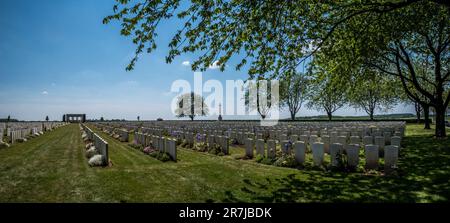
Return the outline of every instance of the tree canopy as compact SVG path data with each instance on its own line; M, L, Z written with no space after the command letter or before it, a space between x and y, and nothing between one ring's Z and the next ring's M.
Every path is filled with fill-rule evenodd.
M134 56L126 70L132 70L140 54L145 51L149 53L156 49L157 28L163 20L177 19L183 23L175 32L170 42L166 62L170 63L176 57L184 53L200 53L192 64L192 70L204 70L214 63L224 70L231 57L237 58L239 63L234 67L239 70L245 65L249 64L248 73L250 78L261 77L270 79L278 77L294 64L299 64L311 57L311 65L329 63L327 70L338 74L332 78L343 79L337 82L350 81L354 72L364 66L375 68L387 75L394 76L400 80L404 91L408 94L408 87L412 87L418 93L429 99L431 105L436 111L436 136L445 138L445 110L450 100L449 82L450 2L445 0L333 1L304 0L300 1L254 0L249 1L239 0L193 0L189 1L173 0L139 1L117 0L117 4L113 6L114 14L106 17L103 22L108 23L112 20L120 20L122 27L121 34L132 38L137 47ZM423 61L428 60L432 64L433 74L430 78L420 77L412 65L413 61ZM430 91L422 87L427 81L435 87Z

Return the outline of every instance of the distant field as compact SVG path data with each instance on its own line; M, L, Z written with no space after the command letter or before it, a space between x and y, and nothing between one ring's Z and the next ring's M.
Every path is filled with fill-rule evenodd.
M290 169L264 165L248 160L236 160L232 156L220 157L179 148L178 162L163 163L111 138L105 134L100 133L110 144L110 158L114 166L107 168L90 168L84 155L84 146L78 124L71 124L21 144L16 144L9 148L0 150L0 202L315 202L350 201L373 202L430 202L449 201L450 195L450 140L434 141L431 136L434 130L424 130L422 125L408 125L400 160L398 176L387 177L375 175L367 175L361 172L355 173L327 172L307 167L303 170ZM233 154L242 153L244 149L235 147L231 149Z

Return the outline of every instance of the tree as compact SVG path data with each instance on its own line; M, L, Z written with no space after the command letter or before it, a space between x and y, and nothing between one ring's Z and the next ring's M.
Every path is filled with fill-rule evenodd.
M140 116L137 116L137 120L140 121Z
M8 115L7 120L7 122L10 122L10 115Z
M47 115L45 119L48 123L49 120L49 117Z
M393 78L389 78L378 73L375 70L363 68L359 71L363 73L359 75L362 78L356 78L354 82L352 82L348 91L349 98L349 103L353 105L355 108L360 109L366 112L369 116L370 120L374 120L374 114L376 109L383 110L388 110L392 108L396 103L399 98L397 91L397 84Z
M100 121L103 122L104 120L103 116L102 118L101 116Z
M277 89L272 89L273 85L272 85L271 81L260 78L255 81L249 80L247 86L245 90L245 99L246 97L245 103L249 111L257 111L263 120L267 118L270 114L271 109L279 104L279 99L274 93L280 93L278 92L272 92Z
M317 70L310 73L313 78L310 83L310 89L308 92L308 102L307 107L315 109L319 111L325 111L330 122L332 119L332 114L336 111L341 108L346 104L347 98L347 86L344 84L337 81L339 79L333 78L333 74L328 73L325 68L321 67L316 67Z
M187 93L179 96L177 100L177 107L175 111L176 116L180 118L184 117L188 117L193 121L196 115L197 116L205 116L208 114L209 110L207 106L203 97L193 92L189 93Z
M173 19L179 19L181 25L170 41L168 54L166 58L166 62L172 62L175 57L183 53L201 52L200 56L192 63L192 70L206 70L211 64L217 63L223 71L226 64L232 56L241 56L240 61L236 66L238 70L251 59L250 75L263 75L271 71L277 73L283 68L289 67L292 60L313 55L317 51L337 32L345 28L355 18L362 18L373 15L395 14L398 10L424 4L422 0L388 1L319 1L314 0L292 1L267 0L263 1L192 1L186 3L179 0L153 1L143 1L115 0L118 2L113 7L114 14L104 18L102 23L106 24L114 20L120 21L122 26L121 35L132 36L133 43L137 45L135 56L127 67L127 70L132 70L140 54L145 50L149 53L156 49L157 28L164 20ZM446 8L450 8L450 3L444 0L432 0L433 4ZM399 24L404 23L403 19L390 22ZM303 50L315 46L309 51ZM360 32L356 29L351 32Z
M114 14L105 18L103 22L107 23L113 20L121 20L122 27L121 34L127 36L133 35L133 41L137 46L134 56L126 70L132 70L139 55L145 50L150 53L156 48L156 29L163 19L178 18L185 23L177 30L170 43L166 62L170 63L182 53L200 53L198 58L192 63L192 70L204 70L214 63L224 70L226 64L232 56L240 57L236 69L242 68L247 62L252 61L248 72L251 78L255 76L278 76L291 66L292 61L299 63L314 55L314 59L320 54L331 61L342 63L334 69L348 72L365 64L377 65L386 75L393 75L402 81L404 90L409 91L405 86L409 83L430 101L430 105L436 109L436 137L445 138L445 110L450 100L448 88L449 68L448 58L450 2L443 0L365 1L318 1L313 0L295 1L281 1L276 0L258 1L192 1L181 8L181 0L153 1L141 2L118 0L118 4L113 7ZM436 85L434 92L425 91L421 86L421 82L426 81L418 77L410 65L412 60L423 59L424 49L432 55L435 73L432 83ZM378 59L387 59L385 64ZM338 78L349 78L344 75Z
M450 11L448 6L444 7L429 1L420 1L385 14L370 14L363 18L355 17L348 23L346 27L334 35L327 43L322 45L319 53L322 58L341 61L335 69L343 71L349 71L357 69L362 66L368 66L381 72L386 76L394 77L400 82L400 86L406 94L424 107L426 114L430 106L436 110L436 123L435 134L437 138L446 138L445 119L445 109L450 101L450 66L450 55L449 51L450 39ZM351 74L339 77L347 80L351 79ZM426 66L428 71L422 71Z
M284 75L281 79L280 84L280 92L281 104L287 107L290 113L291 120L295 120L296 115L300 109L305 97L307 89L307 83L308 85L307 79L303 73L296 72L295 69L292 69Z

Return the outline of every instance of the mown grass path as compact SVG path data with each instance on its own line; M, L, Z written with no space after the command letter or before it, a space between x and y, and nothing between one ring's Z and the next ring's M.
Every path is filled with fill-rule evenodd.
M308 169L300 170L281 168L259 164L253 161L235 160L231 156L221 157L179 148L178 162L169 162L163 163L114 139L103 133L97 132L108 141L113 166L106 168L90 168L84 155L84 145L78 125L72 124L21 144L16 144L10 148L0 150L0 202L305 202L318 201L329 202L333 201L394 202L419 202L448 201L450 197L450 165L450 140L434 141L431 136L433 130L425 131L418 125L409 125L404 143L405 147L401 154L399 176L387 177L351 173L329 172Z

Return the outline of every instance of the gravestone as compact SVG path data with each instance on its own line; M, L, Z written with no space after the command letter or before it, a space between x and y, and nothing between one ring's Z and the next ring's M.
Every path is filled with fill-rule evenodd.
M298 163L303 165L305 161L306 145L304 142L300 141L296 141L294 144L294 148L295 158Z
M309 136L307 135L301 135L300 137L300 141L304 142L305 144L309 144Z
M160 152L164 152L165 150L165 137L159 137L159 144L158 142L159 147L158 148Z
M347 137L345 136L338 136L337 138L337 142L343 145L344 147L345 150L345 146L347 145Z
M177 155L176 140L173 139L169 139L168 141L167 152L173 161L177 161Z
M397 164L399 151L399 147L397 146L391 145L387 145L389 146L385 146L384 152L385 166L385 171L386 173L390 173L392 170L396 168Z
M399 148L401 148L401 137L395 136L393 137L391 137L391 145L396 146Z
M360 147L359 144L349 144L345 149L347 157L347 165L351 168L355 168L358 166L359 162L359 151Z
M341 159L341 151L343 151L343 145L339 143L334 143L330 145L330 162L332 167L339 167Z
M229 153L229 137L225 136L221 137L221 144L220 144L222 152L226 155L230 154Z
M253 158L253 152L254 144L253 139L249 138L248 137L245 143L246 151L245 155L249 158Z
M256 141L256 154L262 156L264 156L265 144L263 139L259 139L257 140Z
M267 143L267 154L268 158L272 158L271 159L275 158L276 154L276 141L274 140L268 140Z
M316 143L312 144L313 162L315 166L321 166L323 162L324 156L324 144L319 142L320 143Z
M377 145L365 145L365 156L366 164L365 168L368 169L378 169L379 163L379 146Z
M330 137L327 135L322 135L321 138L321 140L324 144L324 149L325 153L329 154L330 144Z
M374 144L373 139L373 137L371 136L364 136L363 139L363 144L366 145L372 145Z
M309 139L309 143L312 144L318 142L319 142L318 136L316 135L310 135Z
M351 136L350 139L350 144L360 144L360 137L358 136Z
M391 132L389 131L387 131L383 133L383 135L385 139L385 143L390 144L391 142L390 143L391 137Z
M379 149L379 150L382 154L384 152L385 140L384 136L376 136L375 139L375 145L377 145Z

